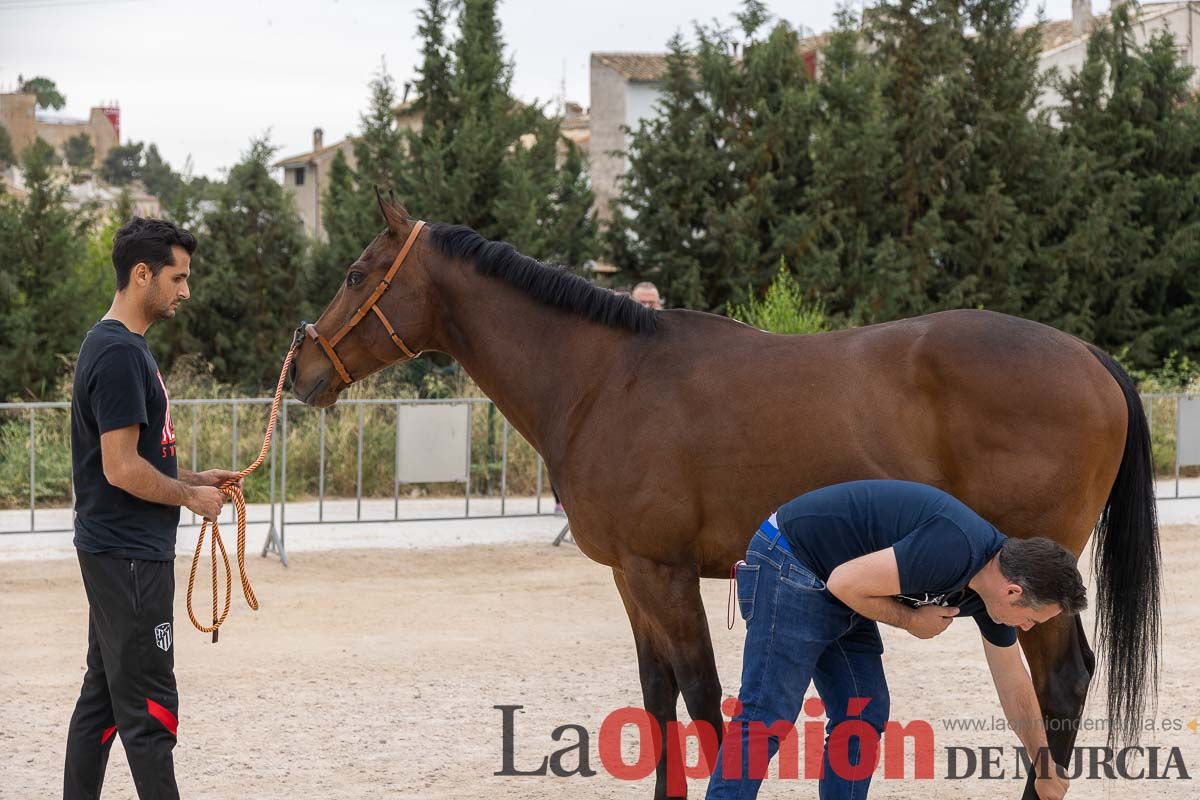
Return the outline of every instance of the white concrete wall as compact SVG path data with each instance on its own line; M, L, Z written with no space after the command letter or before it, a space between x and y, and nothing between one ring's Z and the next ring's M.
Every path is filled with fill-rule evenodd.
M662 95L659 83L631 83L626 86L625 113L626 126L635 131L640 120L654 117L656 113L654 106Z

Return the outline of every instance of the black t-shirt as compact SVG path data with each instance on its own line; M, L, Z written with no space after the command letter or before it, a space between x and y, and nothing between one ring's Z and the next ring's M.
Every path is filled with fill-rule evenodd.
M774 516L774 524L783 532L795 555L823 580L841 563L891 547L898 565L901 593L896 599L912 607L932 604L958 607L960 616L973 616L984 638L997 646L1010 646L1016 642L1016 628L992 621L979 595L966 585L1000 549L1006 537L978 514L949 494L928 485L902 481L872 480L838 484L813 491L783 505Z
M177 478L176 444L167 390L145 339L115 320L101 320L89 331L82 344L75 372L72 400L72 462L76 497L74 546L88 553L151 560L173 560L180 508L145 501L111 485L104 476L100 440L101 433L139 424L138 454L166 476Z

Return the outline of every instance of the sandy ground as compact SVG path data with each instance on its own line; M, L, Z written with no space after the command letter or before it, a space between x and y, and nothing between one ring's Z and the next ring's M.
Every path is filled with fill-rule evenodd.
M600 724L610 710L641 703L631 634L609 572L568 547L554 548L542 541L422 550L357 550L293 553L291 568L254 558L250 570L263 610L253 614L239 597L218 646L190 628L182 602L189 557L177 560L176 661L182 701L177 771L185 798L647 798L652 783L619 781L604 772L597 750ZM74 560L0 562L0 798L48 798L60 793L65 729L83 671L86 628L85 600ZM922 643L898 631L884 631L894 719L930 719L937 738L936 781L875 780L872 798L983 798L1020 796L1020 782L1012 779L1012 754L1003 755L1004 780L945 780L947 746L1010 745L1011 733L947 733L939 720L952 718L990 719L999 713L973 625L961 621L938 639ZM1198 716L1196 660L1200 625L1198 526L1164 528L1166 636L1158 718L1178 719L1183 726ZM545 756L578 740L572 731L555 743L550 731L573 722L588 731L592 777L505 777L492 774L502 768L502 717L495 705L523 705L515 723L515 767L530 770ZM709 580L703 587L725 691L736 694L744 628L725 629L727 583ZM1196 779L1074 782L1070 797L1195 798ZM1178 748L1189 775L1200 773L1200 733L1184 729L1148 735L1146 743ZM134 797L122 749L116 746L109 765L105 798ZM764 788L762 797L816 797L815 784L773 781ZM1101 744L1102 734L1084 733L1080 744ZM695 780L691 795L702 796L705 781Z

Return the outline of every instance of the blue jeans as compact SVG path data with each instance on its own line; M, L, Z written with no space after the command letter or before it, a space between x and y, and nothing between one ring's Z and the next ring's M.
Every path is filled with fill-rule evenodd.
M751 730L779 723L797 723L810 681L815 683L828 717L819 792L820 800L861 800L867 796L871 775L852 780L831 767L829 741L836 725L848 719L864 721L878 733L882 733L889 714L889 696L881 660L882 644L876 623L857 614L836 600L821 581L790 552L780 533L759 531L753 537L744 563L738 566L736 577L739 608L747 626L739 701L743 707L723 743L706 795L708 800L757 797L767 763L759 756L755 761L758 778L751 771ZM835 753L834 764L859 764L861 740L857 736L850 738L845 759ZM799 753L798 776L804 777L803 725L795 726ZM780 746L779 736L769 735L766 742L767 759L773 759ZM735 763L740 752L741 771L725 778L725 760ZM851 698L870 698L862 710L850 707ZM760 736L753 746L760 754L764 746ZM741 747L731 755L728 748Z

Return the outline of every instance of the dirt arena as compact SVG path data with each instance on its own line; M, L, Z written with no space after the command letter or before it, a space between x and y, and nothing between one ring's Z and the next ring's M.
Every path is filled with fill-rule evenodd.
M254 558L250 568L263 609L254 615L240 597L216 647L189 626L183 604L189 559L177 560L176 659L182 702L176 762L181 791L186 798L649 798L652 781L622 782L605 773L597 753L600 723L614 708L641 703L630 630L609 572L568 547L516 544L422 551L370 550L293 554L291 569ZM83 672L86 630L85 599L74 560L0 563L0 798L27 800L59 796L66 726ZM946 780L945 747L1015 744L1008 732L948 732L941 720L1000 716L973 624L961 621L936 640L921 642L895 630L884 630L894 719L929 719L936 735L936 780L875 780L872 798L1019 798L1010 750L1000 759L1006 778ZM1200 623L1200 527L1170 527L1162 530L1166 579L1163 677L1157 719L1178 720L1183 729L1146 735L1144 742L1165 748L1178 747L1191 780L1114 781L1077 780L1071 798L1195 798L1200 762L1200 734L1185 726L1200 716L1197 688ZM574 723L587 729L592 777L505 777L492 774L502 769L502 717L495 705L523 705L515 721L514 767L526 771L577 739L573 732L553 742L555 727ZM737 691L744 628L725 629L727 582L705 581L705 598L726 694ZM109 764L105 798L134 798L122 748L115 746ZM815 784L773 781L764 786L761 797L816 797ZM1082 733L1080 745L1102 745L1102 733ZM691 796L703 796L704 780L692 781ZM1092 703L1085 716L1100 716Z

